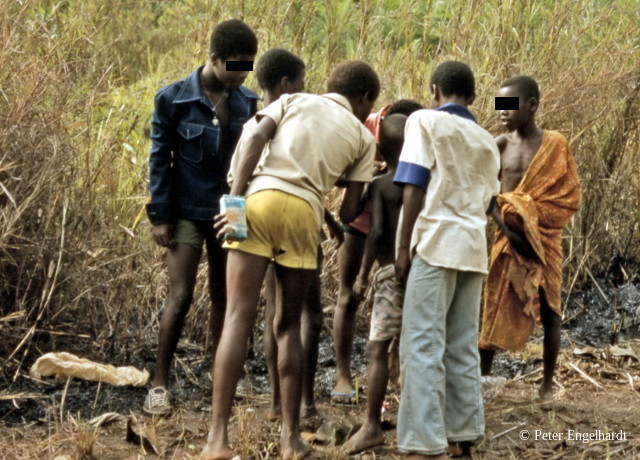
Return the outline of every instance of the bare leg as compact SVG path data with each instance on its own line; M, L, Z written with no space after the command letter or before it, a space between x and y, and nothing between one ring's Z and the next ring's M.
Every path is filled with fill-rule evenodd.
M389 347L388 368L389 375L389 379L393 385L401 385L400 378L400 372L399 349L399 338L394 338L391 343Z
M391 340L386 341L370 341L368 345L369 358L368 367L367 412L365 420L363 425L357 433L345 443L345 449L347 453L354 454L374 446L380 445L385 441L381 427L381 410L385 395L387 386L389 373L388 368L388 351Z
M303 357L300 352L302 345L300 327L302 306L306 297L306 293L313 271L309 270L289 268L276 264L277 296L274 330L277 342L278 358L278 370L280 382L283 422L281 433L281 452L283 459L290 460L303 457L310 451L310 447L301 438L299 424L302 387Z
M304 356L301 410L302 418L318 414L315 405L314 383L317 363L319 338L323 322L323 314L321 302L320 274L322 263L322 255L319 251L318 269L314 271L304 304L302 313L301 334L302 348ZM273 330L273 325L276 307L276 282L274 265L270 263L265 279L265 288L266 300L264 346L271 387L271 406L267 415L268 420L273 421L277 420L282 414L279 379L277 364L277 345Z
M152 386L167 388L168 376L173 356L179 340L185 317L191 304L201 252L202 251L184 243L179 243L167 251L167 260L169 280L169 290L165 309L162 315L160 323L158 350L156 365L156 370Z
M212 348L211 356L215 357L220 339L224 322L226 306L226 269L227 251L222 248L216 239L213 230L206 240L209 272L209 292L212 305L209 324L210 328ZM213 380L214 363L212 359L211 370L211 375Z
M270 380L271 394L271 406L266 417L270 421L275 421L280 417L282 412L281 407L279 377L277 365L277 345L274 334L273 328L276 306L276 282L274 265L270 263L267 270L265 278L265 295L266 299L265 318L265 328L263 338L263 342L268 372Z
M553 402L553 378L558 355L560 347L561 325L561 318L551 310L542 291L540 291L541 319L544 329L543 352L543 380L539 392L543 404L547 405L542 408L551 408L549 404Z
M322 269L323 258L321 249L319 247L318 252L318 268L312 273L302 312L301 337L304 361L303 364L303 376L301 410L302 417L309 417L318 414L315 404L315 397L314 386L318 355L319 340L323 322L323 313L321 299L321 283L320 276Z
M352 289L360 267L363 256L365 237L345 233L345 240L338 252L340 284L337 303L335 310L333 322L333 334L336 350L336 385L331 393L346 395L354 392L352 381L350 365L355 327L355 322L358 303L354 297ZM337 396L334 400L346 402L350 402L348 396Z
M496 351L494 350L483 349L479 349L480 361L481 375L486 376L491 375L491 370Z
M228 447L228 423L238 380L242 372L246 354L248 339L253 330L262 281L264 277L268 262L267 258L231 249L228 255L227 274L227 309L221 337L214 364L214 378L212 400L212 420L207 442L201 454L201 460L222 460L231 459L232 455Z

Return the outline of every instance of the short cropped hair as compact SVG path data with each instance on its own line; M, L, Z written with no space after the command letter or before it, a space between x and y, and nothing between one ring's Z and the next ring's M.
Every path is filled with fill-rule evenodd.
M525 75L521 75L510 78L503 82L500 88L509 87L513 86L523 98L527 100L531 98L536 98L539 102L540 98L540 93L538 85L535 79L529 76Z
M348 60L340 63L332 70L327 84L328 92L335 92L347 97L359 97L368 94L369 100L376 100L380 92L380 82L377 74L373 68L366 62L357 60Z
M396 113L403 114L407 116L411 115L414 111L420 110L424 108L419 102L411 99L400 99L391 104L389 108L386 113L387 117Z
M211 35L210 42L210 53L214 54L224 61L233 56L238 55L255 55L257 52L258 44L256 35L248 25L242 21L237 19L232 19L220 23L215 27Z
M443 96L448 96L455 95L468 98L475 96L475 81L473 73L467 65L458 61L447 61L438 65L434 71L431 77L430 85L436 84Z
M284 77L288 77L289 81L295 81L300 77L305 67L304 62L298 57L292 53L282 48L272 48L265 52L258 61L256 68L256 75L260 88L264 90L273 90Z

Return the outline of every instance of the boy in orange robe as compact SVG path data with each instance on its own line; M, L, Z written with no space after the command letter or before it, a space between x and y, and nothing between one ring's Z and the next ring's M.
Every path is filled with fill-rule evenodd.
M501 176L502 188L494 214L498 227L492 250L489 273L485 288L485 299L479 344L480 349L482 374L488 376L496 349L520 349L531 335L539 316L544 328L544 376L539 393L545 409L553 402L552 382L560 344L562 264L562 232L580 205L581 190L575 161L564 136L556 131L544 131L537 127L535 117L540 98L538 86L533 77L517 76L504 82L498 93L499 97L517 98L519 110L501 110L501 122L510 132L495 139L501 154Z

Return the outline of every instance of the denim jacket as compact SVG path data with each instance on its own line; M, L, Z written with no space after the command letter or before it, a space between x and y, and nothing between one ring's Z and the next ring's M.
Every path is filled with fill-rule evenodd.
M221 140L220 128L213 123L214 108L204 92L199 77L202 66L183 80L171 84L156 92L151 135L152 144L149 163L151 201L147 205L147 212L152 224L174 223L177 218L211 221L219 211L219 198L228 191L226 177L229 157L219 154ZM245 87L229 90L230 135L229 158L241 133L243 125L255 112L258 96Z

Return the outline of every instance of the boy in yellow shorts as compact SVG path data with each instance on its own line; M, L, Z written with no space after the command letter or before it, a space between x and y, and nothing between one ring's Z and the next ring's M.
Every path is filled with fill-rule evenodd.
M358 211L359 199L365 183L371 181L376 141L362 123L370 112L380 91L380 85L376 72L363 61L347 61L340 64L332 71L328 84L329 93L321 96L300 93L285 95L258 113L258 125L246 142L242 164L233 183L231 195L246 195L246 208L249 236L245 241L229 244L227 272L227 312L220 345L216 354L212 402L212 422L206 446L201 454L201 459L229 459L233 457L228 445L228 424L237 383L243 367L248 339L254 325L261 286L269 261L275 260L278 298L274 327L278 348L278 367L282 401L283 423L281 434L281 454L284 459L303 458L311 449L300 437L299 425L302 365L300 326L301 310L310 278L317 266L317 247L324 210L324 196L340 179L346 183L346 193L340 211L341 221L353 221Z

